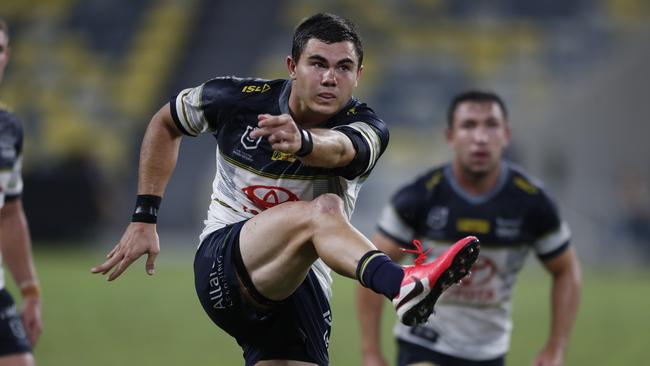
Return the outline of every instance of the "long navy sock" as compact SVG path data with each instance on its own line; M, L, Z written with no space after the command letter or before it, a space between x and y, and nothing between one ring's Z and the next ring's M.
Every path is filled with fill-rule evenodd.
M399 293L400 286L404 275L404 271L402 267L393 261L385 254L378 250L373 250L363 255L358 264L356 272L357 279L365 287L369 288L378 293L383 294L391 300Z

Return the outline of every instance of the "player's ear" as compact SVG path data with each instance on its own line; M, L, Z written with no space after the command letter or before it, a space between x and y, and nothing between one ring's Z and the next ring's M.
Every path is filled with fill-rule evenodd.
M505 121L504 130L505 128L504 135L504 147L506 147L509 145L511 136L511 130L507 121Z
M453 139L453 128L451 127L447 127L445 131L446 136L446 140L448 144L451 144Z
M291 56L287 56L286 63L287 63L287 67L289 72L289 76L291 80L295 80L296 78L296 63Z
M362 66L364 65L360 65L357 70L356 75L357 73L356 78L354 86L356 88L358 86L358 82L360 79L362 75L364 67Z
M9 64L9 61L11 57L11 47L7 44L5 49L4 51L6 54L5 66Z

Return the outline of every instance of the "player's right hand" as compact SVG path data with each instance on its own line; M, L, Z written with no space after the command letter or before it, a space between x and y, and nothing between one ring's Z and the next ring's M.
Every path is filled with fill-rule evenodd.
M147 223L133 222L127 228L119 243L107 254L107 260L103 263L92 268L91 273L100 273L104 275L113 270L109 275L107 280L112 281L121 275L128 267L132 263L144 254L149 254L145 266L147 274L154 275L154 262L160 250L158 235L156 231L156 225Z
M21 316L23 323L32 347L36 345L42 331L41 306L40 297L36 296L28 296L23 299L23 302Z
M269 143L274 150L292 154L300 150L302 143L300 130L292 117L288 114L277 115L261 114L258 117L258 127L251 132L251 137L255 138L262 137L266 137Z

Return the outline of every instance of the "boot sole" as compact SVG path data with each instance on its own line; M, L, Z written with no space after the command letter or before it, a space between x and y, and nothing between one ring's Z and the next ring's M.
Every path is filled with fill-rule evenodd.
M425 322L433 312L434 305L443 292L452 285L459 281L468 274L473 264L478 257L480 246L478 240L472 240L457 252L451 264L438 279L428 295L417 305L405 312L402 318L402 322L407 325L416 325Z

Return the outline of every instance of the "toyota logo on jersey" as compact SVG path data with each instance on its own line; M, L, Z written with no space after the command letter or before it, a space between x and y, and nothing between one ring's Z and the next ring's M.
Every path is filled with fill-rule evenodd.
M452 287L442 295L448 301L457 301L470 302L476 304L490 304L497 300L498 290L495 283L491 280L496 276L496 265L489 258L480 256L471 269L471 275L463 279L461 285Z
M496 266L493 261L486 257L479 256L475 263L473 265L471 269L471 275L467 277L462 280L462 286L481 286L489 283L496 273Z
M299 199L297 195L287 189L282 187L261 185L254 185L241 189L255 206L263 210L270 208L282 203L292 201L298 201Z

